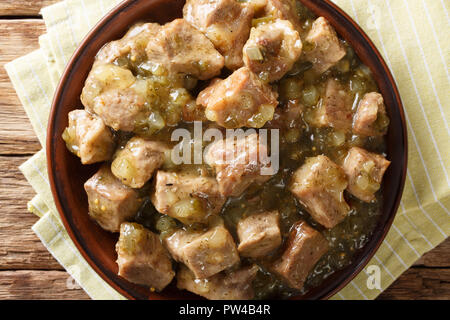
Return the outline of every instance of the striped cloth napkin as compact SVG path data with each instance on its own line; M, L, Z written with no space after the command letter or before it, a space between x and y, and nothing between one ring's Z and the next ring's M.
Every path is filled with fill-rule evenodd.
M332 299L374 299L418 259L446 239L450 232L449 210L450 206L450 132L449 128L450 82L448 65L450 52L448 37L450 33L449 2L442 0L336 0L335 2L357 21L379 48L392 71L399 87L405 107L409 139L409 166L403 198L393 226L375 256L358 276ZM6 69L35 131L44 148L48 115L55 88L65 66L80 41L102 16L120 1L116 0L66 0L42 9L42 13L48 32L39 38L40 49L7 64ZM54 204L48 181L45 154L43 149L22 165L20 169L38 194L29 203L29 210L41 218L32 228L45 246L87 293L92 299L125 299L98 276L77 251L62 225ZM381 286L373 285L371 277L375 269L380 271Z

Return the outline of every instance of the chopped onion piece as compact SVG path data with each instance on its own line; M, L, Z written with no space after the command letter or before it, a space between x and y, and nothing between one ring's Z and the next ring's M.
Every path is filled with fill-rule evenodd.
M247 50L246 51L247 55L248 56L250 60L256 61L260 61L264 60L264 58L262 54L260 49L257 47L249 47L245 49Z
M363 190L367 190L369 186L369 182L370 184L368 177L365 175L361 175L357 177L356 182L357 186L361 189Z
M340 146L344 144L346 139L345 133L341 131L336 131L338 132L333 132L331 135L331 139L334 146Z

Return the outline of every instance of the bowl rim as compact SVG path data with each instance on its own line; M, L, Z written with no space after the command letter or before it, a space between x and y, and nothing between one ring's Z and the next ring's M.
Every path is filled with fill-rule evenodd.
M57 110L62 93L65 89L65 83L69 76L75 63L82 57L82 53L85 47L91 42L98 32L101 29L112 19L128 7L136 3L136 0L124 0L117 5L112 9L90 30L77 47L66 66L55 91L51 107L47 130L46 147L46 153L48 173L51 190L58 213L64 226L75 246L91 268L107 283L120 294L128 299L137 299L134 296L123 288L106 274L93 260L79 241L66 216L56 184L57 177L56 166L56 162L53 151L54 147L53 130L55 125ZM374 246L370 249L353 269L344 278L341 282L330 288L329 292L319 297L322 300L328 299L337 293L354 279L363 269L376 253L390 230L398 209L404 189L408 160L408 141L407 130L403 105L397 85L389 67L375 45L369 37L355 21L341 8L329 0L314 0L321 2L350 23L353 27L366 42L382 67L384 72L388 79L398 110L402 126L401 131L403 138L402 170L397 190L397 194L387 220Z

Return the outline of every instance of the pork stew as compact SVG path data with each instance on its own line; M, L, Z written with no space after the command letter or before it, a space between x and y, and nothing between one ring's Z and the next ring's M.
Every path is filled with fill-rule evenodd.
M383 176L391 163L386 158L385 136L390 125L383 99L368 67L363 64L349 44L338 36L326 18L314 16L299 0L187 0L181 18L161 26L155 23L136 23L121 39L105 44L98 54L81 94L83 109L72 111L63 138L69 150L84 164L100 163L100 170L85 183L90 217L107 231L118 234L117 251L118 275L131 282L149 287L153 291L162 291L170 284L209 299L254 299L287 298L307 292L336 271L350 264L356 251L367 243L376 225L383 201L381 192ZM190 138L182 145L173 136L182 129ZM212 129L223 136L205 141ZM247 131L243 136L227 136L231 130ZM179 159L181 145L184 162ZM270 153L269 161L262 156Z

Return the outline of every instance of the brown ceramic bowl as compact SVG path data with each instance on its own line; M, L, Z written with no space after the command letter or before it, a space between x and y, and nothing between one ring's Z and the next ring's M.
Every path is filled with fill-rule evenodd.
M70 111L82 106L79 98L86 78L90 70L97 52L105 43L119 38L137 21L152 21L162 23L168 22L182 15L183 0L128 0L123 2L102 19L83 41L71 59L61 79L54 98L48 127L47 148L48 169L54 199L65 227L76 246L88 263L103 279L124 296L131 299L192 299L194 295L179 291L173 285L159 294L150 292L148 288L133 284L117 276L117 271L115 246L118 236L104 231L88 217L87 199L83 186L84 182L95 172L98 166L82 166L79 160L68 151L61 136L68 122L67 116ZM326 299L333 295L355 277L373 256L390 228L400 201L404 184L407 162L407 140L405 120L400 97L393 77L378 51L368 37L349 16L328 0L303 0L304 4L316 14L327 18L341 36L349 42L363 62L371 69L384 98L391 123L387 138L387 156L393 162L385 176L383 192L384 196L384 206L377 226L370 240L363 249L356 253L352 264L330 276L321 285L296 299Z

